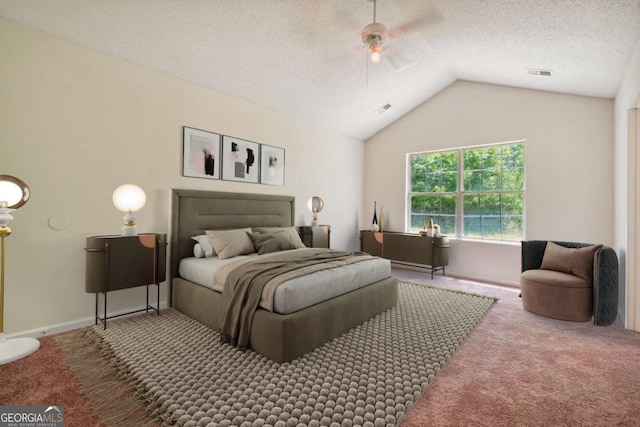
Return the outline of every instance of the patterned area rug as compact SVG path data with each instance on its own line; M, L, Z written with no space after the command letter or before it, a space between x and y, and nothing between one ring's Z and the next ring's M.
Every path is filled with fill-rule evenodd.
M110 322L108 329L104 331L101 326L86 328L85 333L99 344L120 375L149 405L149 410L167 425L202 426L336 426L392 426L398 424L495 301L490 298L400 282L399 301L396 306L309 353L291 362L280 364L252 351L241 352L220 342L217 332L172 309L164 310L160 316L143 315Z

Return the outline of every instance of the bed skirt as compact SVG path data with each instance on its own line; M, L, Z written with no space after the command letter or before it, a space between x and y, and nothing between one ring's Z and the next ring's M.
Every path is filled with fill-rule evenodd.
M312 350L395 305L398 297L398 282L396 278L391 277L287 315L275 313L259 308L255 314L249 342L249 348L277 362L288 362ZM172 305L179 311L216 330L220 330L222 319L221 294L212 290L180 278L173 278L173 286Z

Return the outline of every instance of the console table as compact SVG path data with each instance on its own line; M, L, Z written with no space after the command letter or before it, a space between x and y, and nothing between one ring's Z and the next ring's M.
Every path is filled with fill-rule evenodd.
M434 271L442 271L443 276L445 273L445 268L449 262L449 238L445 236L437 237L430 237L417 234L394 232L382 232L360 231L361 251L399 263L415 265L429 269L433 278Z
M95 293L95 324L102 322L106 330L107 319L151 309L159 313L160 292L159 283L165 280L166 272L166 234L149 233L135 236L110 235L106 236L91 236L86 238L86 271L85 290L89 293ZM112 316L107 316L107 292L136 287L146 285L146 308ZM149 304L149 285L157 285L157 298L156 307ZM99 316L99 294L103 294L103 316Z

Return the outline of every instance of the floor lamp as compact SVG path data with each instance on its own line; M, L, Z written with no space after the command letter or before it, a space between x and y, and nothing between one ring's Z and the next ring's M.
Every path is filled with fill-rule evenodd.
M30 195L28 186L21 180L15 177L7 175L0 175L0 231L1 247L0 278L0 365L14 361L26 356L34 352L39 348L40 344L38 340L33 338L21 338L5 339L3 325L4 314L4 284L5 262L5 238L11 234L11 230L8 226L9 222L13 219L11 212L24 205L28 200Z

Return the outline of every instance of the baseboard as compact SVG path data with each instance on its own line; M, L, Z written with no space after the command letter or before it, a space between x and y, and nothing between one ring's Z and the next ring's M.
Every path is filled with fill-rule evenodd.
M515 282L479 276L470 276L462 274L456 273L449 274L447 271L447 275L455 278L461 280L465 280L477 282L488 285L495 285L519 289L519 282Z
M460 274L456 272L452 272L447 268L445 277L449 277L462 280L467 280L489 285L496 285L514 288L519 288L520 287L518 282L501 280L490 277L486 277L474 275L475 276ZM420 272L431 275L431 271L427 268L409 264L392 262L392 266L396 268ZM442 276L442 272L440 271L434 273L434 277L438 276Z
M88 317L83 318L67 322L49 325L36 328L15 333L5 335L7 339L13 338L24 337L38 338L53 335L87 326L91 326L95 324L95 318L93 315ZM140 306L109 313L109 316L116 316L121 315L126 318L125 313L138 310L144 310L146 306ZM160 310L164 309L168 307L167 301L162 301L160 304ZM140 313L131 313L131 315L138 314Z

